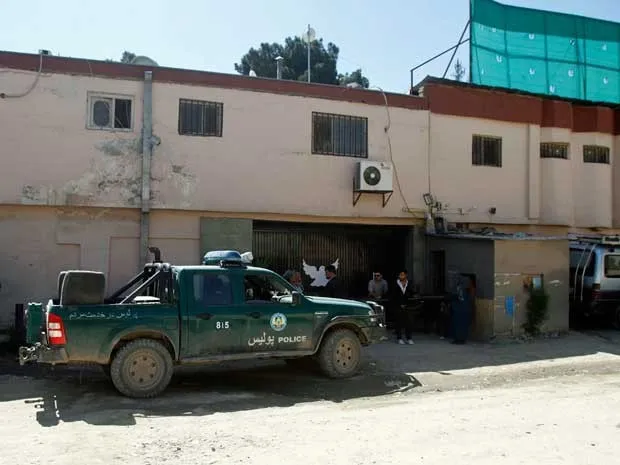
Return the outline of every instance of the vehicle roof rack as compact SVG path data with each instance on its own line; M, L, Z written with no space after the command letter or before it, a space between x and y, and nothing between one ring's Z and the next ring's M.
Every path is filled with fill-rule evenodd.
M609 245L620 245L620 235L608 235L596 236L574 235L569 235L569 239L575 241L592 244Z

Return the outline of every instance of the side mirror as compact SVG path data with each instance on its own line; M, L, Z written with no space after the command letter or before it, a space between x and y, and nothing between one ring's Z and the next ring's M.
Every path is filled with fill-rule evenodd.
M301 294L297 291L292 291L292 305L299 305L301 302Z

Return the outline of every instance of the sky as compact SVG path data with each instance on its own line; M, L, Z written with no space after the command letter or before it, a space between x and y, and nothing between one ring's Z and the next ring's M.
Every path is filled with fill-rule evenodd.
M95 59L119 59L124 50L151 57L161 66L230 73L235 73L234 65L252 46L256 47L262 42L282 42L286 36L302 35L309 23L319 37L340 47L339 72L349 72L361 67L371 84L386 91L407 93L410 82L410 69L457 43L469 16L469 0L321 0L303 1L265 0L261 1L243 0L107 0L103 2L79 0L5 0L1 3L3 21L0 30L0 50L33 53L45 48L55 55ZM620 22L620 0L503 0L505 4L563 12ZM420 81L427 75L442 76L451 57L447 54L414 72L414 84ZM465 43L456 54L468 69L468 51Z

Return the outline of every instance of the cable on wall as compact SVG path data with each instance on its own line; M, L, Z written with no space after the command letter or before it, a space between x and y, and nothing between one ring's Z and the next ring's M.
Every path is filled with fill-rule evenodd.
M30 94L36 87L38 83L42 73L43 65L43 53L39 53L39 65L36 77L29 88L25 91L21 93L16 94L12 94L0 92L0 98L21 98L26 96Z

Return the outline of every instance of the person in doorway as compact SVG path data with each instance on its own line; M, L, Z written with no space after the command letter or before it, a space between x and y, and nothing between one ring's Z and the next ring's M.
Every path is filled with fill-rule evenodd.
M334 265L330 264L325 267L325 275L328 281L323 290L323 296L327 297L338 298L343 298L344 294L341 283L339 279L336 274L336 269Z
M398 344L405 344L405 339L407 344L414 344L412 339L413 325L413 318L412 311L409 310L409 299L414 298L413 284L408 279L408 275L407 270L402 270L399 274L398 278L391 294L391 302L395 317L396 327L396 335ZM403 331L405 338L403 340Z
M380 272L375 271L373 274L373 279L370 280L368 284L368 295L370 299L376 300L380 300L386 297L388 293L388 285L386 280L382 276Z
M458 280L456 288L456 292L452 300L451 326L453 338L452 344L457 344L461 345L466 343L468 337L474 311L475 293L475 279L473 276L461 275Z

